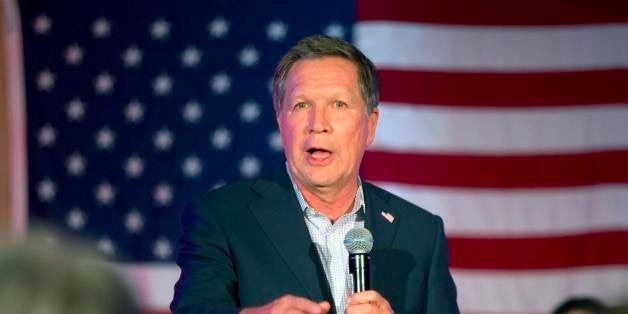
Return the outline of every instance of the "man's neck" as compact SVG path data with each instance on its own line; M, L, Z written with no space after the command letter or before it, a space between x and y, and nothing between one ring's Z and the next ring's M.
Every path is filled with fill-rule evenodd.
M353 207L358 187L357 178L349 183L340 188L312 188L302 185L298 182L295 182L306 202L320 213L328 217L334 223L339 217L348 212L350 212Z

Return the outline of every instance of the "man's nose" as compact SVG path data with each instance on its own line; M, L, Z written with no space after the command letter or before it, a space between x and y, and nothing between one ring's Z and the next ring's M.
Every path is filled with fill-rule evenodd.
M314 133L329 133L333 131L333 129L330 123L328 115L328 108L323 105L314 105L310 111L309 122L309 132Z

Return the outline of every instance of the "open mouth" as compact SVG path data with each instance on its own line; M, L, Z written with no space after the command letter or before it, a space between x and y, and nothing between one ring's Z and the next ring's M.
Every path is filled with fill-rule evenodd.
M311 158L318 159L324 159L330 156L331 155L331 151L321 148L311 148L307 150L307 152Z

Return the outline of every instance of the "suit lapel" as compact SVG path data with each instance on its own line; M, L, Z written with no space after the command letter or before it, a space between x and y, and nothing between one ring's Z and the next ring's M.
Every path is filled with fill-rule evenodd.
M383 264L392 262L390 254L392 245L396 234L400 218L394 208L390 208L388 204L388 199L383 194L378 192L372 185L365 183L363 186L365 196L366 210L366 214L365 227L371 231L374 239L374 245L371 254L370 272L371 276L371 288L385 295L389 292L385 289L388 265ZM388 216L387 219L384 215Z
M327 300L333 303L333 298L322 267L318 253L311 239L291 183L284 170L274 174L272 178L258 180L253 188L258 193L264 197L250 205L252 213L256 217L262 228L288 266L307 293L309 298L316 301ZM363 185L366 209L365 227L372 232L374 239L374 245L373 252L386 250L391 247L396 233L399 217L394 208L388 208L387 198L380 193L371 185L365 182ZM371 265L371 273L377 271L379 259L373 259ZM392 222L381 215L385 212L396 218Z
M253 188L264 197L258 201L249 205L253 214L257 219L262 228L297 279L301 283L309 298L318 301L325 300L332 301L331 293L327 283L318 253L311 239L300 208L290 181L284 169L283 173L276 173L274 178L270 180L259 179Z
M394 208L390 208L388 204L388 200L371 185L368 183L364 183L363 185L366 207L366 215L365 226L373 234L374 240L374 249L385 249L390 248L394 239L399 221L398 222L399 217Z

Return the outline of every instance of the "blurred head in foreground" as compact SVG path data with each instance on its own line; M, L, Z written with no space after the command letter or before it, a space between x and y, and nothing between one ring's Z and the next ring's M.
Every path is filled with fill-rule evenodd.
M138 313L137 307L128 288L113 271L103 263L76 253L76 249L63 248L58 245L37 245L30 242L19 246L5 247L0 247L0 307L3 313L42 314L124 314Z
M596 299L589 297L581 297L579 298L571 298L566 300L557 307L553 312L553 314L608 314L608 308L600 301Z

